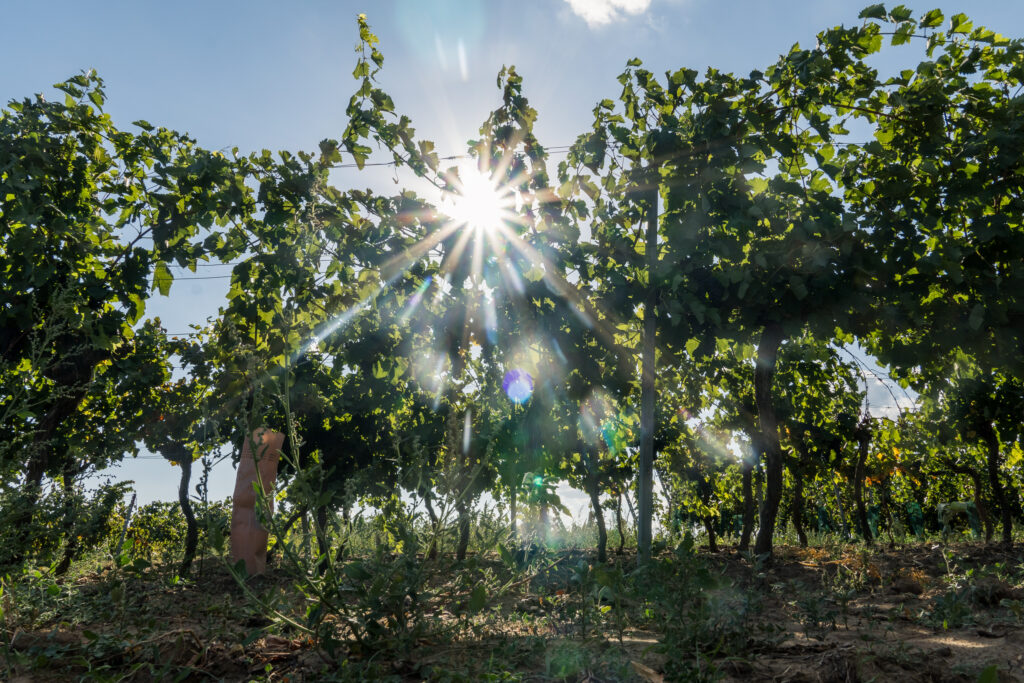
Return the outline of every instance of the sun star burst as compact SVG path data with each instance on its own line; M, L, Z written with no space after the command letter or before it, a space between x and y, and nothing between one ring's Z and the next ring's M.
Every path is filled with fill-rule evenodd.
M447 194L442 202L442 210L457 224L479 232L491 232L499 230L513 217L511 210L514 205L512 191L497 184L492 176L474 167L461 169L455 183L455 192Z

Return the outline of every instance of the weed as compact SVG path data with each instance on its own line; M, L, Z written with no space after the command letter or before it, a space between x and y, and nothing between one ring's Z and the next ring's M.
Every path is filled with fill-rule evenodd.
M695 553L692 536L686 535L675 551L673 557L663 559L649 569L641 568L637 581L651 587L650 603L652 615L664 630L660 650L671 657L666 664L666 674L676 679L713 680L718 674L713 660L744 651L750 638L750 619L759 609L751 591L738 591L732 584L713 574Z
M959 628L972 622L973 616L969 596L966 590L949 589L932 600L930 611L926 615L925 621L935 627L940 627L945 630Z
M798 621L804 628L805 635L809 638L823 640L828 632L836 629L836 612L826 607L826 602L821 596L805 591L798 591L804 594L804 597L794 602L798 610Z

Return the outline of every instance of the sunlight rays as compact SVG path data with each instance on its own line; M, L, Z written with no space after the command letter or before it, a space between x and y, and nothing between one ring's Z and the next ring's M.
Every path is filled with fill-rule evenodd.
M507 185L497 185L493 176L472 166L460 169L458 175L452 177L455 192L447 193L442 199L440 210L461 226L466 226L480 233L485 233L499 228L509 220L514 220L518 217L510 211L515 205L514 195Z
M434 209L426 208L408 216L428 229L426 236L390 257L380 265L380 283L353 306L321 324L311 339L296 352L296 358L319 350L325 338L350 325L356 316L368 309L384 289L405 276L414 265L425 258L433 261L437 272L423 278L394 315L394 320L403 327L415 320L428 301L436 305L447 297L447 306L466 306L463 318L462 349L474 344L496 347L505 342L522 349L511 329L506 340L501 333L498 309L501 302L512 302L515 308L526 306L525 298L530 281L542 280L553 294L565 300L573 314L609 348L616 351L614 318L593 307L521 233L534 224L524 212L534 211L542 191L519 194L528 179L524 173L506 180L512 157L505 156L490 169L484 160L491 157L482 153L480 162L453 169L445 176L447 189ZM416 382L439 404L446 385L461 381L444 370L451 362L446 353L418 359L413 365ZM510 354L503 391L515 405L523 405L533 396L539 368L513 362ZM541 386L567 371L568 360L555 339L545 346L553 353ZM458 291L464 300L453 299Z

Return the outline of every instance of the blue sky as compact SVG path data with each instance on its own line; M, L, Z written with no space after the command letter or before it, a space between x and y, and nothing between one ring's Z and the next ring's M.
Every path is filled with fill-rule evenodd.
M22 99L84 69L95 68L106 81L109 112L121 127L138 118L189 133L210 149L314 149L321 138L338 137L345 127L344 110L353 87L357 14L366 13L386 55L382 82L401 112L411 117L420 136L434 140L441 154L460 154L499 97L494 80L501 66L514 64L525 79L524 90L539 113L537 135L546 146L564 145L589 126L591 109L598 100L619 94L616 78L629 58L639 57L656 73L683 67L744 72L767 65L796 42L813 45L815 32L841 23L854 24L866 1L828 0L797 2L786 0L412 0L276 2L257 0L155 2L104 0L14 2L5 1L0 26L0 100ZM228 280L179 280L169 298L155 301L150 308L174 332L215 313ZM948 15L962 10L978 23L1011 37L1024 36L1024 2L975 0L960 4L907 2L919 14L938 5ZM136 479L142 501L174 498L176 483L162 460L142 460L121 465L115 476ZM337 183L388 190L395 187L386 169L344 171ZM233 473L221 466L210 485L215 498L230 494ZM227 270L210 268L199 274L210 276Z

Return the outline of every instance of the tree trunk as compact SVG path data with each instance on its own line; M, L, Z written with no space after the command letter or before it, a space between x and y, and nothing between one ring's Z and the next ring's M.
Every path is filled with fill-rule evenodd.
M637 521L638 545L638 561L649 562L651 555L653 509L653 473L655 417L657 292L654 283L658 252L657 236L658 230L658 190L656 186L649 194L650 205L647 210L647 222L645 240L645 257L648 280L644 300L643 336L641 358L641 402L638 486L638 506L639 517Z
M706 508L710 507L713 491L711 486L706 477L700 474L698 470L693 478L696 480L698 495L701 502ZM714 519L712 515L707 515L702 519L708 539L708 546L709 552L718 553L717 540L714 525Z
M755 521L755 503L753 491L752 480L753 470L754 464L752 460L744 460L742 467L742 491L744 508L743 519L743 525L738 550L745 553L749 548L750 541Z
M882 514L885 520L890 541L890 548L895 548L894 525L895 527L892 511L890 485L890 480L888 475L881 484L881 500Z
M980 474L974 468L963 465L958 465L954 462L947 460L946 465L949 470L955 473L967 475L971 479L973 486L973 496L979 519L983 526L986 542L990 542L994 534L993 523L986 506L982 495L983 487Z
M864 491L864 482L866 475L866 464L871 436L870 427L863 421L858 427L855 435L858 446L858 454L854 474L854 496L858 521L864 541L868 545L873 544L873 537L870 527L863 495Z
M840 528L845 539L850 539L850 534L845 511L845 507L843 504L841 493L838 483L833 480L833 491L836 498L838 512L840 520Z
M464 500L461 499L456 502L456 509L458 513L458 526L459 536L456 553L456 560L460 562L464 560L467 554L470 537L470 519L468 506Z
M766 491L760 514L760 525L756 539L754 552L758 555L768 555L772 554L774 529L782 494L782 454L772 390L778 353L782 340L782 329L779 324L773 323L765 326L758 348L754 381L755 399L760 435L764 449L766 465Z
M627 508L634 523L635 528L638 526L637 515L635 510L631 499L627 491L624 495L625 500L627 504Z
M1012 545L1012 514L1010 505L999 475L1001 463L1000 452L1000 439L994 427L988 423L982 423L980 433L987 447L987 471L995 505L1001 517L1002 531L1002 542L1007 545Z
M510 533L512 542L515 544L518 538L517 519L517 488L513 486L510 492L510 506L509 510L510 520Z
M30 456L26 468L26 478L15 504L15 513L10 517L9 526L13 533L10 541L11 551L11 567L16 568L21 566L30 554L34 541L32 536L34 515L43 491L42 481L51 464L54 436L60 424L70 416L81 401L85 394L84 390L79 389L63 400L57 401L42 419L29 447Z
M808 539L803 524L804 502L804 483L802 473L799 468L790 468L794 481L793 497L791 515L792 522L797 533L801 548L808 548Z
M620 492L617 496L616 505L616 522L619 535L619 544L616 553L620 555L624 552L625 537L624 526L624 521L622 513L622 495Z
M179 570L179 575L183 577L188 575L196 552L198 541L198 528L189 497L189 490L192 468L192 459L190 453L182 453L179 463L181 467L181 475L178 493L179 504L186 520L186 534L184 555ZM181 451L186 450L182 447Z
M330 543L327 531L328 513L328 507L325 505L318 505L315 511L315 532L317 543L319 557L317 558L318 570L322 574L326 571L329 561Z
M548 532L550 524L550 511L549 506L546 502L542 502L539 506L538 546L546 547L548 538Z
M597 558L598 562L603 563L607 562L607 532L603 515L601 508L600 499L596 478L591 477L587 479L587 487L591 502L598 531L598 539Z
M427 555L428 559L432 560L436 560L438 555L438 546L437 542L440 531L440 524L439 519L433 507L430 497L431 493L427 492L423 496L424 503L431 523L431 537Z
M311 538L308 511L306 508L300 518L300 522L302 545L302 549L304 561L308 562L311 558L312 554L311 547Z
M708 540L708 549L710 553L718 553L717 539L714 526L714 518L711 516L705 516L703 520Z
M66 539L63 557L55 570L55 575L62 576L67 572L74 557L77 553L79 548L78 540L74 533L74 506L71 500L73 488L74 474L69 467L65 467L62 479L62 487L66 498L65 502L66 510L63 522L63 533Z

